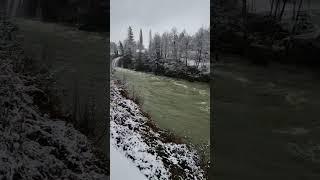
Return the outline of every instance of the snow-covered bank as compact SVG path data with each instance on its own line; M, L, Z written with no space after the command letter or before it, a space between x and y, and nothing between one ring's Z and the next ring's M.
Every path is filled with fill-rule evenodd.
M200 165L200 159L196 152L186 144L174 143L172 139L154 125L147 117L139 107L139 106L129 99L124 96L125 92L117 82L111 80L110 99L110 132L111 144L133 161L134 164L139 168L142 173L150 179L205 179L205 174Z
M110 149L110 169L112 173L111 172L110 179L113 180L124 180L128 179L133 180L147 180L147 179L140 171L130 160L131 159L126 158L125 155L120 153L115 147L111 146Z
M0 19L0 24L0 179L24 179L28 180L35 179L81 179L86 180L90 179L95 180L106 179L108 176L108 165L105 161L98 158L94 152L94 148L85 135L78 131L70 124L65 121L50 117L50 113L44 113L39 104L48 106L51 97L48 92L48 85L51 79L48 72L36 68L37 66L23 55L23 50L17 41L15 35L17 28L8 21Z

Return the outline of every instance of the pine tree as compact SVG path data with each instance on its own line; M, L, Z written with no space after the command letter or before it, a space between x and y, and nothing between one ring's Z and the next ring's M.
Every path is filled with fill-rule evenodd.
M154 44L156 59L160 59L161 57L161 38L159 34L156 34L154 37Z
M149 49L149 54L151 57L152 53L152 33L150 29L149 32L149 46L148 51Z
M125 54L124 52L125 58L124 67L128 68L132 67L132 61L135 50L135 45L134 38L131 26L129 26L128 31L127 39L125 41Z
M123 56L124 54L124 48L120 40L119 42L119 50L121 55Z
M153 45L155 53L154 52L155 60L155 67L156 72L160 70L160 66L161 52L161 38L159 34L155 34L153 42L154 43Z
M128 40L131 44L132 43L134 42L134 38L133 33L131 26L129 26L128 31Z
M140 29L139 41L138 48L140 52L144 49L143 43L143 39L142 30Z
M138 46L138 50L139 50L135 65L135 69L138 70L142 70L143 68L143 60L144 62L143 57L142 50L144 49L143 42L143 38L142 31L140 28L140 32Z

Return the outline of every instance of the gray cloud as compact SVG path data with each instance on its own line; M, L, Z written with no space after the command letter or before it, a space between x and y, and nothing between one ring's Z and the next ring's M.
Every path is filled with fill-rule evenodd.
M126 37L128 25L131 25L134 31L135 39L138 38L139 29L142 28L144 39L144 43L147 47L148 41L148 33L151 28L152 33L157 32L162 33L166 31L170 31L172 27L176 27L181 32L184 28L188 33L192 34L202 26L209 27L210 21L210 0L111 0L110 5L110 26L111 30L110 35L110 40L116 42L124 40Z

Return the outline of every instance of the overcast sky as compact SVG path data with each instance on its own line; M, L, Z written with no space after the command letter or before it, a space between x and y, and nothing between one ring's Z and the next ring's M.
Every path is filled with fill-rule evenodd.
M210 0L111 0L110 5L110 21L111 25L110 40L114 42L123 41L127 35L127 31L129 24L133 29L135 41L137 40L140 27L143 32L143 38L145 47L148 47L149 37L149 29L151 29L153 34L156 32L162 33L166 31L170 31L175 26L180 33L184 28L190 34L192 34L198 30L201 26L209 27L210 21Z

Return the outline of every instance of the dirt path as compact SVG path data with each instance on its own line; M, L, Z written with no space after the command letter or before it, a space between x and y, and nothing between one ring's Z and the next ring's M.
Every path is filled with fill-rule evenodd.
M46 23L38 21L22 19L16 19L15 21L18 25L24 37L24 46L26 54L49 66L50 70L55 72L55 77L57 81L57 87L64 87L64 94L61 95L62 103L66 110L72 110L74 94L78 91L80 111L84 111L84 105L87 104L89 97L93 97L95 104L95 122L89 122L89 128L93 129L95 133L92 138L95 140L106 130L106 87L108 81L107 70L107 43L106 34L102 34L79 31L77 29L52 23ZM98 145L105 150L110 148L105 135L99 142Z
M215 153L214 160L215 168L214 175L217 180L222 179L224 180L243 179L249 180L254 179L266 180L275 179L309 180L320 179L320 163L314 161L319 155L315 147L320 144L319 131L320 123L319 119L320 95L319 96L320 84L319 75L313 74L301 69L287 69L277 65L272 65L266 68L258 67L243 63L227 63L215 67L214 100L214 112L215 121L214 126L215 146Z

